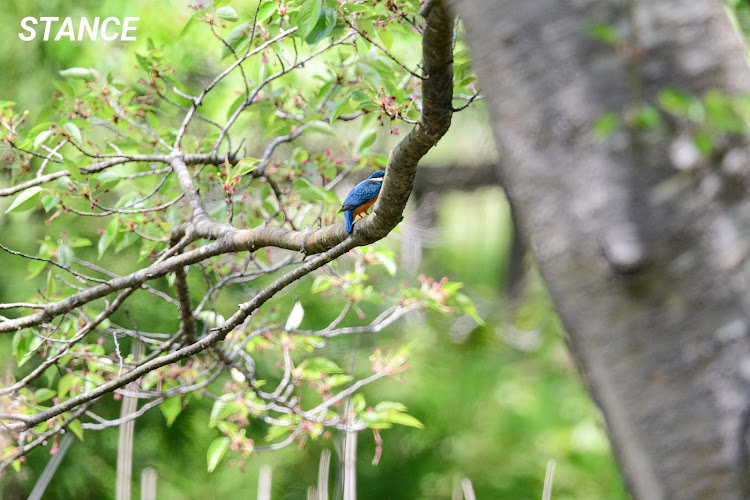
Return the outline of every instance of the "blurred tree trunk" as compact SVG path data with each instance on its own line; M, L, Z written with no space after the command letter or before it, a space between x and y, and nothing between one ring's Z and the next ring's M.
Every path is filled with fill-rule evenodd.
M675 87L697 97L714 88L730 95L748 91L750 80L743 42L733 29L720 0L624 0L620 1L566 0L453 0L453 7L466 23L470 45L502 154L501 179L566 328L572 352L606 418L608 429L630 491L637 499L724 499L749 497L750 389L750 195L750 149L744 139L727 140L709 157L701 157L690 141L691 123L664 115L662 127L648 129L621 127L605 140L597 137L591 129L605 111L624 116L646 104L656 104L659 91ZM616 48L587 34L590 23L613 26L623 38Z

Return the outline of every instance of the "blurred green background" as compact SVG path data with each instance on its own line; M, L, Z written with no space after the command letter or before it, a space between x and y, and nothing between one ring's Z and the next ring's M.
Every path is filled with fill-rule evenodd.
M421 499L450 498L456 476L470 478L478 499L541 498L547 462L555 460L554 499L627 499L609 445L600 413L589 399L565 347L564 335L539 277L528 269L519 292L509 295L507 281L512 231L508 205L499 186L488 186L471 192L446 190L439 198L435 227L430 230L418 274L461 281L487 323L483 328L456 318L427 313L399 322L379 335L336 339L323 352L348 367L353 357L366 369L367 355L376 346L388 349L416 339L417 347L404 378L382 381L364 391L368 399L401 401L426 426L422 430L400 427L383 431L383 453L379 465L371 465L376 449L371 431L360 434L358 454L358 494L363 499ZM167 44L166 56L174 66L197 82L220 67L217 44L194 30L189 40L174 41L192 13L186 1L83 0L78 2L5 0L0 15L0 36L5 50L0 51L0 99L15 101L33 116L50 99L58 71L69 67L93 67L103 75L111 72L123 81L135 81L135 52L145 50L147 36ZM149 466L158 472L158 499L254 498L261 464L273 465L273 498L305 498L307 487L315 484L321 449L333 447L333 439L323 439L250 458L242 471L229 454L213 474L206 472L206 449L219 432L207 426L212 401L204 399L190 403L169 429L156 408L135 423L134 495L138 495L139 471ZM93 499L114 497L117 430L86 432L84 442L75 440L46 492L45 498ZM140 16L137 42L61 42L21 41L17 35L22 17ZM427 157L422 168L441 166L469 168L498 161L486 116L480 103L455 116L452 130ZM41 216L0 216L2 244L34 253L44 235L60 231L60 226L46 227ZM49 446L31 452L21 473L9 472L2 479L2 499L26 498L50 457ZM0 265L4 269L0 300L9 301L28 294L25 268L16 257L1 253ZM307 297L305 327L323 327L330 318L324 296ZM407 231L391 236L380 244L399 253ZM110 399L100 405L102 416L116 417L120 403ZM310 280L304 280L285 292L288 296L309 295ZM174 319L154 318L153 328L162 332L174 328ZM0 337L0 356L10 364L10 336ZM384 153L397 139L385 133L377 143ZM383 289L411 276L399 276L391 282L383 278ZM10 200L0 200L3 212ZM417 214L408 213L406 224Z

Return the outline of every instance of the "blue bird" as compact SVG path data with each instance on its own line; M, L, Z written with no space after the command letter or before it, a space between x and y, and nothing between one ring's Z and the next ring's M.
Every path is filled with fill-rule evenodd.
M366 179L355 186L347 196L339 213L344 212L346 223L346 232L351 233L353 229L353 225L356 215L366 214L369 209L377 201L385 174L384 169L373 173Z

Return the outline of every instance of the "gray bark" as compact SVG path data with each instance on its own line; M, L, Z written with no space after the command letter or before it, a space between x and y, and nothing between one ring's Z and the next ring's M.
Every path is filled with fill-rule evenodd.
M750 497L748 455L750 419L750 250L749 153L742 140L729 141L711 158L697 158L686 139L690 124L670 117L658 130L622 129L602 142L591 129L603 112L614 111L625 117L629 109L655 102L659 90L672 87L698 96L713 88L729 94L748 91L750 80L743 43L730 24L720 0L650 0L634 1L548 0L453 0L452 4L465 23L472 52L502 155L501 179L567 331L572 352L606 418L609 433L629 489L636 499L726 499ZM618 50L587 35L586 23L612 24L630 41Z

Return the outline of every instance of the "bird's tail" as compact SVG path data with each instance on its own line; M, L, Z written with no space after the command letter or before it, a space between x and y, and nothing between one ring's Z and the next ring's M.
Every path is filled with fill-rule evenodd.
M346 224L346 232L351 233L353 229L354 217L354 211L352 210L347 210L344 212Z

